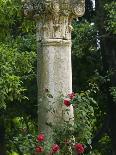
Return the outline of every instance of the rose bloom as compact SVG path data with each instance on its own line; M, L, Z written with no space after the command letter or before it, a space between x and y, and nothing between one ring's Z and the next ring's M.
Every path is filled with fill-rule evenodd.
M64 99L64 103L67 107L70 106L70 100L72 99L66 98Z
M76 150L78 154L80 154L84 153L84 148L83 144L77 143L79 144L75 144L75 150Z
M60 149L60 148L57 144L53 144L52 147L52 151L53 153L57 153Z
M36 153L40 153L44 151L44 148L40 146L37 146L35 150Z
M75 97L75 93L73 92L69 94L68 95L70 99L73 99Z
M37 140L40 142L44 141L45 137L45 135L44 134L40 134L37 136Z

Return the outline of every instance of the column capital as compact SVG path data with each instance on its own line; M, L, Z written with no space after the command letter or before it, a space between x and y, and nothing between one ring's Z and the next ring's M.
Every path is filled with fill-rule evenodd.
M85 10L85 0L22 0L23 3L24 1L24 7L25 15L30 16L34 16L38 15L38 17L43 17L44 15L50 18L50 16L52 16L58 14L61 16L68 16L70 18L75 18L79 17L83 15Z
M36 21L37 25L37 41L40 41L46 39L55 39L55 41L60 39L65 40L71 40L71 33L72 29L71 22L73 18L76 18L81 16L84 14L85 6L85 0L23 0L24 2L24 11L25 15L33 17Z

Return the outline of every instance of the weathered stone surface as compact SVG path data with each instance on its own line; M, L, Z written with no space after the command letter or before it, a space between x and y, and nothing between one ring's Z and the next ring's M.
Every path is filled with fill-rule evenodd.
M74 117L73 111L73 107L71 106L67 108L63 104L63 100L61 99L61 95L65 96L66 95L72 92L72 79L71 56L71 34L72 28L71 23L72 19L82 16L84 12L84 0L25 0L26 3L24 3L25 15L30 16L36 20L37 25L37 29L38 59L38 106L39 128L49 136L51 133L50 129L47 124L51 123L53 124L58 123L62 123L65 121L69 121L73 123ZM54 98L49 98L46 94L46 89ZM68 113L65 112L66 109L69 109Z
M85 7L83 6L85 5L84 0L23 0L25 1L24 5L25 15L32 17L34 19L36 19L37 23L37 25L38 41L46 38L53 39L53 38L58 39L71 39L71 33L72 29L71 22L73 18L77 18L83 15Z
M84 14L85 6L85 0L22 0L24 3L25 14L28 15L34 15L38 14L39 16L43 18L43 15L50 16L48 17L52 16L56 16L58 14L70 17L71 18L82 16Z
M69 113L68 115L65 111L67 107L63 105L63 100L62 95L64 96L71 92L72 92L72 78L71 59L71 42L66 40L63 40L59 39L59 42L54 40L48 40L42 43L42 50L38 50L38 84L39 92L38 90L39 102L39 109L38 113L39 117L39 123L41 127L42 131L49 131L48 126L45 127L46 122L49 123L55 124L56 123L63 123L65 119L65 121L73 120L73 109L71 105L69 108ZM53 98L46 97L46 89L49 90L50 94L52 94Z

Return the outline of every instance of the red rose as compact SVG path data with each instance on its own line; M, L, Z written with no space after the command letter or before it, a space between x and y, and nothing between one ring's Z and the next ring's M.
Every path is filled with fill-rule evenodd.
M60 148L57 144L53 144L52 147L52 151L53 153L57 153L60 149Z
M37 146L35 150L36 153L40 153L44 151L44 148L40 146Z
M37 140L40 142L44 141L45 137L45 135L44 134L40 134L37 136Z
M78 154L80 154L84 153L84 148L83 144L77 143L79 144L75 144L75 150L76 150Z
M70 106L70 99L69 98L65 98L64 101L64 103L67 107Z
M73 99L75 97L75 93L73 92L69 94L68 95L70 99Z

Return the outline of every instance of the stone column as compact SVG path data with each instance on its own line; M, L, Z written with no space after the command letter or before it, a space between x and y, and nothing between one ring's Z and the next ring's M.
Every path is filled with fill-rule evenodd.
M38 48L37 52L38 56L37 78L38 86L38 114L39 128L48 135L51 133L48 123L49 124L63 123L65 121L69 121L73 123L74 117L73 110L72 106L68 107L68 115L65 111L67 107L63 105L63 101L61 97L66 95L72 92L72 80L71 57L71 33L72 29L71 22L73 18L77 18L83 15L84 11L84 0L32 0L25 2L25 14L30 15L36 20L37 26L37 42Z

